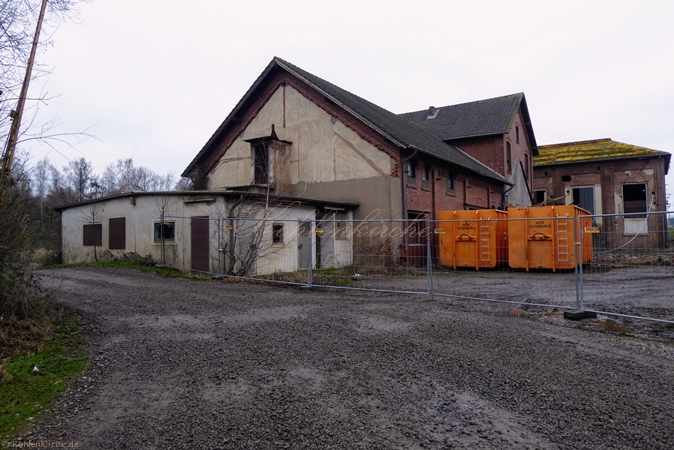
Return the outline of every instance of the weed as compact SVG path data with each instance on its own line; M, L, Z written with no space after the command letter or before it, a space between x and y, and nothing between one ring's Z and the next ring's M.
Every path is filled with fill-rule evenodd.
M87 360L84 340L79 332L79 327L75 316L67 316L52 338L43 342L44 347L35 352L11 357L4 360L0 366L0 435L19 432L28 419L38 415L66 389L69 381L77 377L84 370Z

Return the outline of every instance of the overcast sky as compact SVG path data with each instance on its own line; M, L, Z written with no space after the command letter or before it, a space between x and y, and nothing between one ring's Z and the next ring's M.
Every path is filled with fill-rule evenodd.
M46 155L59 167L80 156L88 158L99 173L116 159L134 157L135 162L163 173L171 171L179 175L275 55L395 113L525 92L538 145L608 137L618 141L673 153L674 149L674 1L653 1L452 1L263 1L96 0L82 6L79 21L63 23L51 36L55 44L39 53L39 61L53 68L51 76L32 85L33 96L42 91L56 97L40 110L39 119L59 118L58 132L88 129L99 140L89 139L75 147L57 146L61 155L35 143L29 147L34 163ZM674 188L674 169L668 177L668 193Z

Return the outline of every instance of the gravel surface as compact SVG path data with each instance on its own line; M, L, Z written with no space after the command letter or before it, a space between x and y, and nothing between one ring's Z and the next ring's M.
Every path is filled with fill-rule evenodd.
M674 348L670 340L655 341L569 326L557 314L532 317L517 312L485 308L482 312L444 300L426 301L421 297L321 290L310 291L289 287L171 279L135 271L81 267L42 273L46 284L58 286L57 296L85 317L94 336L89 370L23 438L35 441L77 442L83 449L132 448L256 448L329 448L614 449L619 448L674 449L674 392L671 387L674 370Z

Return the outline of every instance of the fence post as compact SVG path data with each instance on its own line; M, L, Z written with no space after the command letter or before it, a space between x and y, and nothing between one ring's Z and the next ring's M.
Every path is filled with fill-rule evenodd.
M434 296L433 278L432 269L431 241L433 236L430 225L430 220L426 219L427 238L426 249L427 255L426 259L427 267L428 289L428 300L433 300Z
M308 279L308 283L307 281L308 286L311 286L313 282L313 267L312 269L313 261L313 254L315 247L315 234L314 223L313 219L310 223L310 230L309 228L311 238L310 242L311 242L310 248L308 254L308 269L307 267L308 273L307 272Z
M160 217L160 235L161 239L160 256L160 263L163 267L164 266L166 265L165 256L165 246L164 225L164 213L162 210Z
M583 240L584 232L581 221L581 215L577 215L578 227L578 236L580 252L579 255L580 259L579 270L579 279L580 283L579 294L579 305L578 309L582 311L584 308L584 298L583 275Z
M579 270L578 271L579 260L578 255L580 244L578 240L579 235L577 231L578 227L578 216L576 215L573 221L573 230L574 252L574 268L575 276L576 298L576 310L580 311L581 309L580 291Z
M223 234L222 229L222 218L218 217L217 221L218 237L217 243L218 259L218 277L221 278L223 277L223 257L222 238Z

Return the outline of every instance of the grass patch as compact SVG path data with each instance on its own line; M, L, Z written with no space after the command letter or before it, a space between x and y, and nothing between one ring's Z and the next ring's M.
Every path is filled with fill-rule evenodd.
M53 337L44 343L44 347L33 353L11 357L0 363L0 434L10 436L22 430L30 417L35 418L66 389L69 381L79 376L85 368L87 359L85 340L80 334L76 316L66 316ZM35 366L39 371L32 371Z
M60 264L47 266L43 267L43 270L66 268L92 266L107 268L115 268L137 270L155 273L163 276L175 278L184 278L196 280L211 280L210 275L201 274L197 274L164 266L149 265L135 262L113 261L107 261L105 262L93 262L66 264Z

